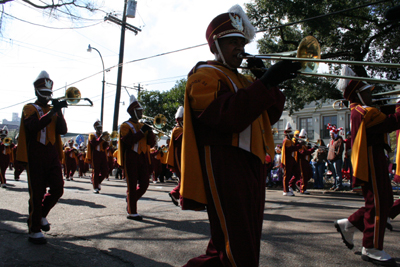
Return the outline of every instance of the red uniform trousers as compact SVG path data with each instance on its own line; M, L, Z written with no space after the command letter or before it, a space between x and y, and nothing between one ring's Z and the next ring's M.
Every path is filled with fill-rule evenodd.
M63 187L64 183L62 173L61 166L57 152L54 146L50 143L46 146L36 141L30 141L28 149L28 162L27 169L29 192L30 196L29 205L29 215L28 222L29 232L39 232L41 228L41 218L46 217L49 212L63 194ZM51 189L46 193L46 187Z
M153 181L157 181L157 179L160 175L162 171L162 167L161 162L159 159L154 158L154 161L152 157L152 159L153 176Z
M114 168L114 158L112 155L111 157L107 157L108 163L108 173L107 177L111 176L112 174L112 172Z
M208 204L207 211L210 223L211 237L205 254L190 260L185 266L208 266L212 267L225 266L259 266L260 243L264 213L265 197L265 178L264 167L260 159L250 153L239 148L228 146L206 146L199 148L199 152Z
M389 217L392 219L394 219L399 213L400 215L400 199L396 201L393 205L391 209Z
M15 180L19 180L20 179L20 175L23 171L25 169L24 165L23 165L16 160L16 154L18 145L13 148L14 158L14 178Z
M286 158L286 165L283 165L284 172L283 177L283 190L284 192L288 192L289 190L290 183L292 180L294 181L300 178L301 175L299 165L294 159L292 160L288 160L290 159Z
M85 160L79 160L79 176L82 177L85 173L86 175L86 172L88 168L87 164L88 166L88 164L83 161Z
M5 174L10 162L10 155L6 155L0 152L0 177L1 184L6 184L6 179ZM0 151L3 151L4 149L4 145L2 144L1 143L0 147ZM2 146L3 149L1 149Z
M125 176L127 184L127 214L137 214L137 201L143 196L147 189L149 185L149 162L147 154L143 153L139 154L131 149L125 149L125 159L124 166Z
M92 178L93 184L93 188L95 189L99 189L99 186L103 180L107 177L108 173L108 164L106 155L104 151L98 151L94 149L93 150L92 159L93 173Z
M181 174L179 168L174 168L174 172L179 179L178 185L173 189L169 192L172 194L175 199L180 199L181 196L180 195L181 178Z
M289 182L289 186L293 186L294 182L296 181L296 185L300 188L300 192L302 192L302 193L307 190L307 186L309 181L312 176L312 170L309 162L305 159L300 159L300 164L299 164L301 176L301 178L296 180L294 176Z
M368 150L370 166L370 173L369 182L364 182L362 189L365 202L365 206L361 208L349 217L348 220L358 229L363 232L363 247L368 248L375 248L381 250L383 249L384 234L390 210L393 204L393 196L391 182L389 178L386 156L385 156L383 148L378 146L369 146Z
M19 180L20 179L20 175L25 169L25 168L22 164L17 161L14 161L14 178L15 180Z
M72 158L68 155L71 153L75 153L71 151L70 153L66 153L65 157L66 167L66 178L73 178L73 176L77 168L77 166L75 158Z

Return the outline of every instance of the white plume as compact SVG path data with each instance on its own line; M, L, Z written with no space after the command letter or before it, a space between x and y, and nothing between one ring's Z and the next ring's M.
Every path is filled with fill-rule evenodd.
M254 39L255 35L255 31L256 32L254 27L251 23L248 17L240 5L237 4L233 6L227 11L229 12L238 14L242 20L244 28L244 32L245 36L249 41L250 42Z
M183 118L184 110L183 106L180 106L177 110L176 114L175 115L175 119L179 118Z
M339 79L339 82L337 84L337 88L342 92L344 92L346 88L350 81L350 79ZM344 65L341 71L341 75L344 76L357 76L354 71L350 68Z

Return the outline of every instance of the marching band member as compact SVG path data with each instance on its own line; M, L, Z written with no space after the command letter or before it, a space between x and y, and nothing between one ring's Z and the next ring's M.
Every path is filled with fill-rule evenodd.
M111 145L108 147L106 151L108 163L108 171L109 169L107 176L107 180L108 182L109 178L112 174L112 172L114 168L114 157L115 147L114 149L115 144L114 143L118 141L111 141Z
M86 146L82 142L79 146L79 152L77 158L78 156L79 172L79 178L81 178L84 176L86 176L86 173L88 169L88 163L85 162L86 154Z
M15 144L13 150L14 168L14 180L17 181L20 179L20 175L25 169L24 165L20 163L17 159L16 155L17 155L18 144ZM19 134L17 134L15 138L15 141L16 139L18 143Z
M169 148L168 144L170 143L170 139L167 139L167 143L166 145L162 145L158 157L161 163L161 172L158 178L160 182L160 183L164 183L165 180L171 179L172 175L171 171L168 169L167 164L167 157L169 149Z
M302 145L302 147L297 153L298 158L298 163L300 168L301 178L296 183L300 190L300 194L310 194L307 190L307 186L309 181L312 176L312 171L310 163L312 154L315 150L317 148L310 148L306 146L304 142L300 144ZM300 140L301 139L305 139L307 138L307 134L305 130L306 129L302 129L299 135ZM290 181L288 186L291 186L292 181Z
M35 103L25 105L22 112L19 136L19 143L17 153L17 160L26 163L26 167L28 179L28 184L30 197L29 202L29 215L28 219L29 235L29 241L36 244L44 244L47 242L41 230L46 231L50 231L50 225L46 218L49 212L63 194L63 186L64 184L61 167L60 160L63 156L62 144L60 135L67 134L67 126L61 110L63 107L67 107L66 101L52 100L52 107L47 104L52 93L53 82L46 71L42 71L34 83L35 92L37 99ZM46 190L47 186L51 189Z
M292 181L299 179L301 175L299 165L295 159L294 154L303 146L299 143L291 140L295 138L292 136L292 128L289 122L288 122L284 131L284 138L282 146L282 166L284 171L283 176L283 196L294 196L293 190L290 184L290 180L295 179Z
M344 142L342 138L339 134L340 129L336 128L336 126L332 126L328 123L328 130L330 130L330 136L331 138L328 145L328 151L327 158L329 167L335 180L334 185L329 189L331 190L338 191L343 190L342 179L342 168L343 160Z
M150 172L152 175L152 179L154 184L158 183L157 182L158 176L160 175L161 171L161 163L159 157L160 152L158 147L156 144L154 147L150 149L150 153L151 163Z
M0 130L0 136L1 140L0 147L0 183L2 188L6 188L6 178L5 173L6 175L6 170L9 166L10 162L14 161L13 160L13 152L14 144L12 144L11 139L8 139L8 142L4 142L8 134L8 131L7 126L4 126L2 130Z
M66 169L66 181L73 180L73 176L77 168L78 161L78 157L77 156L78 152L73 145L74 145L74 140L72 139L71 138L68 142L68 148L67 146L64 150L65 163Z
M101 184L103 180L107 177L108 171L108 164L106 154L106 150L108 146L108 142L103 139L104 135L101 123L98 119L93 125L96 132L95 134L91 133L89 136L88 150L86 156L86 162L91 164L93 169L92 178L93 188L93 192L97 194L101 191Z
M118 164L124 168L124 172L127 184L127 218L133 220L142 220L142 216L137 213L137 201L144 195L149 185L149 174L150 156L148 146L153 147L156 142L156 138L150 126L139 122L143 114L143 109L134 97L132 102L128 107L127 111L131 117L120 126L118 157Z
M174 172L179 179L178 185L169 193L169 195L172 201L176 206L180 206L180 192L179 194L181 182L180 180L181 176L181 153L182 147L183 121L183 117L184 109L181 105L177 111L175 115L176 125L173 130L171 135L171 139L169 145L167 160L168 167Z
M351 80L341 80L338 84L339 89L343 90L344 94L344 98L350 101L351 115L351 127L352 151L351 158L353 169L353 186L362 186L362 191L366 205L358 210L349 217L335 222L335 226L342 237L343 241L350 250L354 247L353 235L356 229L363 231L362 249L361 256L363 260L372 262L379 265L388 266L397 266L395 260L383 250L383 244L386 224L389 213L393 203L393 196L391 183L388 171L388 164L384 149L388 147L385 138L386 134L400 128L400 108L396 106L396 113L387 115L381 112L376 107L371 107L372 103L372 94L373 86L361 81ZM355 75L348 67L342 71L342 75Z
M200 210L206 206L210 223L211 239L206 250L206 254L190 260L185 266L258 266L265 199L265 183L264 162L266 153L274 156L274 143L270 124L277 122L282 113L285 99L277 86L280 82L294 77L296 70L300 68L300 63L280 62L272 66L265 72L260 73L259 80L253 82L236 71L243 60L237 56L244 52L244 47L254 36L254 29L241 7L237 4L227 13L221 14L213 19L207 28L206 37L211 51L215 57L215 61L199 62L189 74L185 92L183 141L182 146L182 179L180 192L183 198L182 208ZM251 67L263 62L253 59L249 60Z

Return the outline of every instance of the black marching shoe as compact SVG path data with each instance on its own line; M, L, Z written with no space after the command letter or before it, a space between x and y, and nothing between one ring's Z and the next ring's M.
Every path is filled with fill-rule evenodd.
M47 220L46 218L42 217L41 222L41 230L45 231L46 232L50 230L50 224Z
M172 201L175 205L179 207L179 203L177 199L170 193L168 193Z
M138 221L142 221L143 219L143 217L141 215L137 214L127 214L127 219Z

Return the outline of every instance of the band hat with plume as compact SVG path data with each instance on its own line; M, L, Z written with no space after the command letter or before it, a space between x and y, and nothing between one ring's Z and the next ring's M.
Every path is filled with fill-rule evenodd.
M0 136L2 137L6 137L8 134L8 127L6 126L4 126L3 129L0 130Z
M373 90L375 86L366 83L366 82L348 79L340 79L338 83L337 82L337 87L343 94L344 98L350 101L352 101L356 95L357 95L361 92L368 89ZM354 72L353 70L346 66L344 66L341 71L341 75L344 76L357 76Z
M53 81L50 79L49 75L46 71L42 70L36 79L33 84L35 89L35 90L52 92L53 85Z
M305 129L301 129L299 136L301 138L306 138L307 137L307 133Z
M101 121L100 120L96 120L93 126L94 126L95 129L100 126L101 126Z
M240 37L245 38L247 42L251 42L255 36L255 29L246 14L243 10L239 4L233 6L229 9L227 13L220 14L212 20L208 27L206 31L206 38L210 48L214 44L215 40L225 37Z
M180 106L177 110L176 114L175 115L175 119L182 118L183 118L184 110L183 106Z
M285 127L284 133L291 133L292 132L292 128L290 122L287 122L286 129Z
M143 110L142 106L140 104L137 100L135 96L133 95L131 95L130 98L130 104L127 109L128 114L129 113L133 110Z

